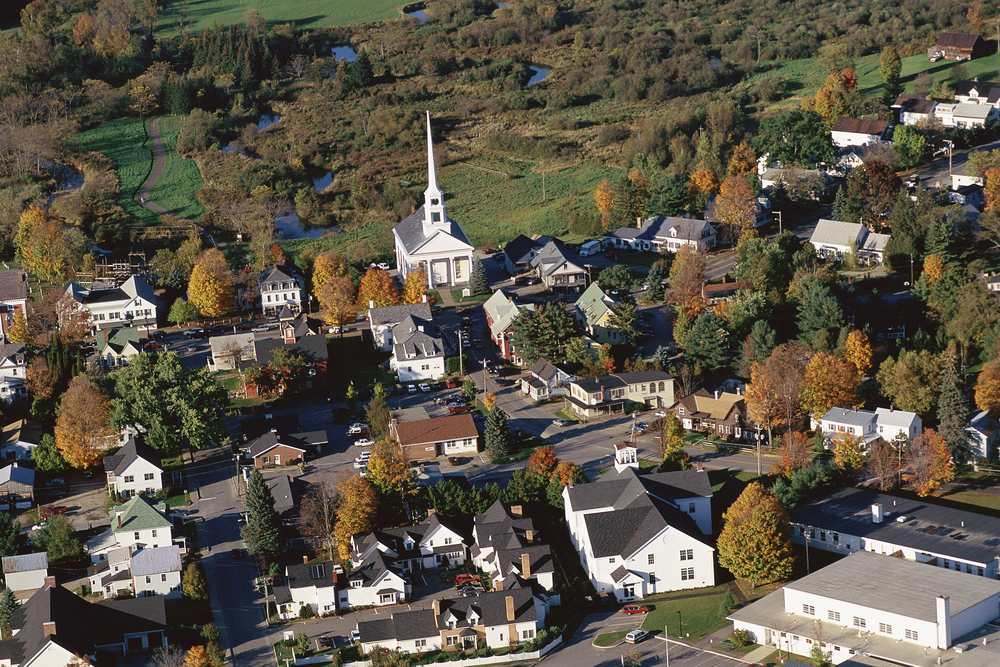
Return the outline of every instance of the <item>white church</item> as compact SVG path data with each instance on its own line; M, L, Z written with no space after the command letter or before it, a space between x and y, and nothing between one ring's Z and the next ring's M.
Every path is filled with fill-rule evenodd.
M474 249L460 225L447 217L444 196L438 185L437 181L429 112L427 114L428 186L424 193L425 204L393 228L397 265L400 279L404 280L408 272L423 268L428 275L428 288L432 289L439 286L455 286L469 281L472 266Z

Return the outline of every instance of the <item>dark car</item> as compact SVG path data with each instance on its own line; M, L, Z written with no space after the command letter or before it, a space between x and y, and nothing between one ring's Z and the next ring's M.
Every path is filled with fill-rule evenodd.
M448 461L450 465L455 466L457 466L461 464L460 458L456 457L448 457Z
M498 262L503 262L505 259L505 254L503 253L497 253L493 255L493 259Z
M235 548L231 550L231 559L243 559L243 553L242 549Z
M318 650L322 650L331 649L334 647L332 638L328 637L320 637L316 639L316 643Z
M435 382L430 384L431 389L435 391L441 390L444 388L444 384L440 382Z
M206 332L203 328L199 327L188 329L183 332L184 335L190 338L202 338L206 336Z

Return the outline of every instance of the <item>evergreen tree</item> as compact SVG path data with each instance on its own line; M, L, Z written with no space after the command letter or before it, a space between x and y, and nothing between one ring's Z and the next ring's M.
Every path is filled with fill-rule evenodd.
M484 436L486 451L493 458L504 456L511 450L511 437L507 414L498 404L488 413L485 425L485 432Z
M656 184L651 191L649 200L647 204L648 214L654 216L675 216L683 212L686 203L688 191L688 174L679 174L677 175L664 175Z
M279 528L278 516L274 508L275 501L260 471L254 470L247 483L245 504L247 512L247 521L240 532L249 553L260 561L261 565L280 551Z
M0 627L5 638L10 636L11 630L11 624L13 613L21 606L19 601L12 589L5 587L0 595Z
M19 529L19 525L16 525L10 514L3 511L0 515L0 557L14 556L17 552L17 536Z
M544 358L553 363L558 363L566 360L566 349L569 341L577 336L576 323L573 317L566 308L559 304L541 304L532 312L522 312L512 325L512 334L511 341L517 348L520 356L526 364L532 364L540 358Z
M471 293L474 295L486 294L490 292L489 282L485 266L481 259L475 259L471 268L470 287Z
M366 87L370 84L373 78L373 71L369 56L366 51L362 51L348 68L344 83L347 88L351 90L355 90Z
M691 329L682 346L686 355L690 361L699 363L704 370L711 371L718 370L728 365L730 360L729 335L722 322L714 313L704 312L697 317Z
M879 63L879 71L883 81L883 86L884 94L883 98L886 104L890 104L903 90L900 83L901 67L902 65L900 56L894 46L888 45L882 51Z
M837 192L834 199L831 219L844 222L857 222L861 217L861 206L850 198L846 187L840 187Z
M800 330L800 340L817 351L824 346L817 335L822 332L832 335L842 326L844 321L842 311L837 300L828 287L820 279L813 277L808 277L802 280L799 302L799 315L797 320Z
M969 422L969 403L954 358L944 360L941 378L937 408L939 425L938 432L944 439L954 460L959 463L967 461L970 456L970 443L965 429Z
M660 302L664 299L665 291L662 283L663 279L663 270L661 262L655 262L647 275L648 290L646 294L647 298L654 302Z
M191 107L190 98L186 83L183 79L176 78L167 82L164 86L164 106L172 115L187 115L190 111Z

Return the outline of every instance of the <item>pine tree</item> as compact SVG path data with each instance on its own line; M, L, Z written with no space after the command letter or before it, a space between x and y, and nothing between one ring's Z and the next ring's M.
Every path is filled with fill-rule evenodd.
M510 451L511 437L507 414L500 406L496 406L488 413L485 425L485 445L487 453L493 458L504 456Z
M970 446L965 428L968 424L970 411L967 397L953 357L945 361L942 368L938 402L938 416L939 424L938 433L944 438L950 452L956 462L966 462L970 455Z
M9 637L11 630L11 624L13 613L21 606L19 601L11 588L5 588L0 596L0 628L2 628L4 638Z
M475 295L486 294L490 292L490 286L485 266L481 259L475 259L473 263L471 271L470 284L469 286L472 294Z
M729 335L720 319L711 312L706 312L699 315L695 321L690 333L684 341L682 346L687 357L693 362L701 363L702 368L711 371L718 370L728 365L730 360Z
M274 509L275 500L262 475L259 470L254 470L247 483L246 496L247 522L241 530L242 537L250 554L258 558L262 564L280 550L278 515Z
M816 277L808 277L802 281L799 300L799 314L797 321L801 332L800 339L808 345L816 349L817 333L821 331L831 332L843 326L843 313L836 298L825 284Z
M647 276L648 291L646 295L649 300L656 302L660 302L664 299L665 291L662 283L663 279L663 271L662 264L658 262L653 264Z
M848 196L847 187L841 187L837 192L834 199L831 219L844 222L857 222L861 216L860 206Z

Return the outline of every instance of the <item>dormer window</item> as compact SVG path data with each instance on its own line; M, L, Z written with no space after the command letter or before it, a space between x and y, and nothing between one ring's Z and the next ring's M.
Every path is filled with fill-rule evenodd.
M408 542L404 543L404 549L407 550L413 550L414 546L415 545L411 542Z

